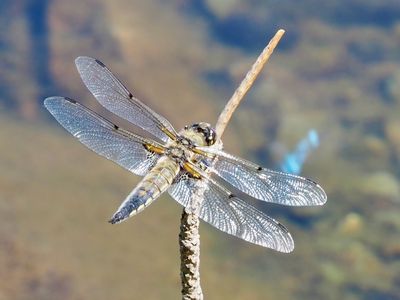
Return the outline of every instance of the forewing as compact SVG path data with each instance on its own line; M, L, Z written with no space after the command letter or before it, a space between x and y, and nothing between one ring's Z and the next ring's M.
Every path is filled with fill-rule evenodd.
M144 176L150 168L154 165L159 156L145 149L144 145L153 142L122 129L80 104L71 99L62 97L50 97L45 100L44 105L62 126L82 142L87 147L101 155L115 162L121 166L138 175Z
M199 217L208 223L222 231L235 236L252 243L286 253L291 252L294 248L294 242L288 230L282 225L273 219L239 198L228 193L223 189L204 178L200 180L191 178L187 173L183 173L169 189L170 195L178 202L185 207L191 207L194 198L200 190L202 194L202 200L199 210Z
M230 184L241 191L259 200L283 205L296 206L306 206L323 205L327 199L325 192L317 183L309 179L294 175L274 171L260 167L252 163L236 157L220 150L203 148L204 150L211 151L215 156L214 162L210 167L210 171L222 178Z
M78 71L84 83L90 91L104 107L115 114L152 134L152 135L165 142L169 139L165 132L175 135L175 131L171 124L164 118L156 113L133 96L127 89L111 72L103 63L95 59L88 57L78 57L75 61Z

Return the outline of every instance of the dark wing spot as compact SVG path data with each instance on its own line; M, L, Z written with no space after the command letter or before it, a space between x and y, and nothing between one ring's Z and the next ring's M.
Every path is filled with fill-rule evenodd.
M258 166L257 169L257 171L262 171L264 169L262 167Z
M130 92L128 96L131 100L133 97L133 96Z
M114 124L113 125L115 130L118 130L119 128L119 126Z
M308 178L306 178L306 180L316 185L318 185L316 182Z
M276 222L277 226L282 229L285 233L289 233L288 229L282 224L278 222Z
M228 199L234 198L236 196L232 193L230 193L228 197Z
M77 103L78 102L70 98L66 97L64 97L65 100L70 102L74 104L75 104Z
M96 59L95 58L95 62L101 66L101 67L105 68L107 66L103 65L105 64L100 61Z

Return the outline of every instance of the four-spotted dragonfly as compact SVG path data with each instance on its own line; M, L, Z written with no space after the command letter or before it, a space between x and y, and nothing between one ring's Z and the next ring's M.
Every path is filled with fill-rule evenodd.
M222 151L222 142L218 141L214 129L208 124L203 122L184 127L181 131L177 132L166 119L155 112L133 96L128 90L109 70L101 61L88 57L78 57L75 62L84 83L102 106L150 134L153 138L144 137L122 128L75 101L64 97L50 97L44 101L45 106L60 124L90 149L136 174L144 177L122 203L109 222L113 224L121 222L144 209L164 192L168 191L171 196L188 210L194 210L201 219L222 231L256 244L283 252L291 252L294 248L293 238L285 227L243 199L249 197L263 201L292 206L304 206L321 205L326 202L326 194L318 184L308 179L263 168L255 164ZM192 203L195 198L197 206Z

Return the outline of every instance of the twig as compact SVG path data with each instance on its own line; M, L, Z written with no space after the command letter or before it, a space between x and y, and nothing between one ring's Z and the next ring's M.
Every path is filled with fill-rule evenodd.
M203 295L200 284L200 274L199 270L200 264L200 246L199 223L199 218L197 212L190 212L183 209L181 220L179 239L181 263L182 300L199 300L203 299ZM220 139L233 113L243 98L246 93L250 88L277 45L285 31L280 28L262 52L228 102L219 117L216 126L217 139ZM195 196L192 202L198 201Z
M216 131L218 139L220 139L233 113L237 107L240 103L244 96L253 84L263 67L266 63L285 32L283 29L280 29L270 41L268 45L264 49L255 62L244 78L241 83L232 96L221 113L218 119L216 126Z
M200 283L200 274L199 270L200 264L200 246L199 223L198 215L195 213L186 212L184 208L183 210L180 229L179 240L181 263L181 269L182 299L187 300L192 300L203 299L202 289Z

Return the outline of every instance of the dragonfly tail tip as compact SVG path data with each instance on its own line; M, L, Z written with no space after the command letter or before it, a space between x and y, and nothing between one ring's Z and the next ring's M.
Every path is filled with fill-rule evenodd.
M117 214L113 216L108 222L111 224L116 224L121 222L122 220L118 214Z

